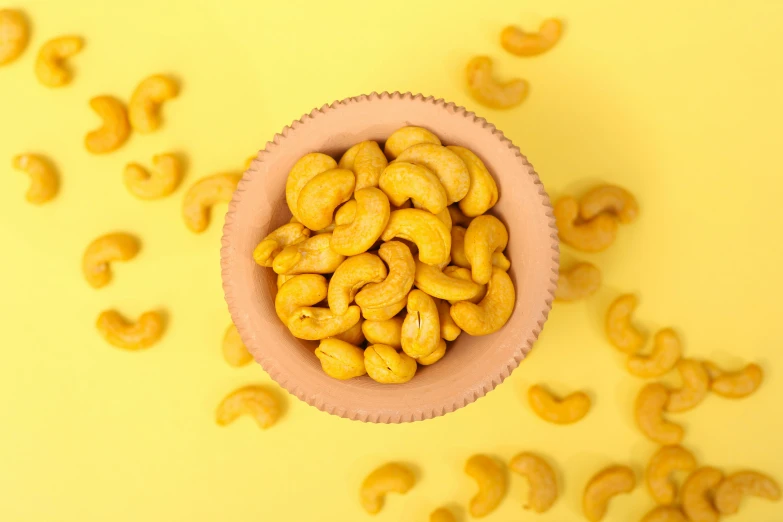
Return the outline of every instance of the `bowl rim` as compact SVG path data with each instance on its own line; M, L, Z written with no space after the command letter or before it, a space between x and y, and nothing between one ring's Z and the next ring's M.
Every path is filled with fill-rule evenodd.
M538 192L548 224L551 240L549 262L550 274L546 291L548 295L543 304L535 327L530 332L526 342L517 347L505 365L492 375L488 375L474 386L463 391L445 402L412 412L394 415L363 410L353 410L313 398L291 380L286 371L279 367L271 356L261 360L254 358L273 380L294 396L324 412L345 418L366 422L389 423L409 422L437 417L457 410L484 396L505 380L531 350L548 317L554 298L559 270L559 240L551 201L537 173L517 146L492 124L485 119L452 102L447 102L442 98L420 94L382 91L345 98L312 110L282 129L260 151L240 181L228 206L221 238L221 273L224 295L231 317L243 340L249 337L243 333L249 328L246 319L235 304L235 289L232 283L233 273L232 259L234 251L231 240L235 227L235 214L246 186L257 171L257 167L281 147L288 134L311 119L339 109L345 105L379 99L409 101L434 104L469 119L490 133L513 152L520 167L530 175L533 184L538 186Z

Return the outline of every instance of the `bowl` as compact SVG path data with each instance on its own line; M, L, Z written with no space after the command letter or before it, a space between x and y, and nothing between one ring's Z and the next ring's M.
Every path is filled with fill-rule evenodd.
M557 283L559 256L557 235L550 200L536 172L518 148L490 123L453 103L420 95L383 92L345 99L316 109L284 129L259 154L241 180L226 213L222 242L221 259L224 294L233 320L248 350L268 374L291 394L325 412L360 421L394 423L424 420L452 412L485 395L508 377L531 350L548 316ZM507 225L510 238L506 254L513 263L509 272L517 289L514 313L502 330L488 336L472 337L464 333L450 346L445 357L433 366L420 367L415 377L405 384L378 384L367 376L342 381L326 376L313 352L318 343L295 339L275 314L276 276L271 269L258 266L251 257L254 247L266 235L292 217L283 195L288 171L299 158L309 152L323 152L337 158L352 145L364 140L384 141L397 128L412 125L426 127L440 137L444 144L468 147L482 159L497 181L501 198L491 212Z

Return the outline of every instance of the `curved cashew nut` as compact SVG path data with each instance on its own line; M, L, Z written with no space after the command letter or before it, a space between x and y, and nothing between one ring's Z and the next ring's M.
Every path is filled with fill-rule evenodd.
M388 275L383 282L368 285L356 294L355 301L362 309L366 319L370 319L366 314L367 310L381 308L398 303L406 299L414 281L415 263L408 247L398 241L391 241L382 244L377 254L386 262L389 268Z
M267 235L256 247L253 252L253 257L257 264L267 267L272 267L274 259L283 249L291 245L295 245L307 240L310 236L310 230L300 223L287 223Z
M405 308L407 304L407 295L401 300L388 305L374 308L362 308L362 315L366 320L384 321L394 317Z
M135 131L145 134L153 132L161 126L160 110L162 103L178 96L179 90L177 83L171 78L163 75L153 75L143 80L136 88L130 98L128 109L129 122Z
M346 380L366 374L364 363L364 351L356 346L334 338L320 340L319 346L315 351L315 355L320 361L324 372L331 377L341 380Z
M702 467L691 473L684 482L681 489L681 498L682 508L689 521L696 522L718 522L720 515L718 511L714 508L709 498L711 491L718 486L723 479L723 475L721 471L711 467Z
M781 491L779 485L771 477L755 471L742 471L727 476L716 488L714 496L714 505L721 514L732 514L737 512L743 495L750 495L776 501L781 500Z
M301 191L310 180L320 173L336 168L337 164L334 159L327 155L320 153L308 153L296 162L289 172L286 183L286 201L289 209L294 217L301 222L301 219L298 213L298 199Z
M320 340L329 337L333 337L350 329L358 323L361 317L359 306L350 306L344 315L337 315L327 308L306 307L298 308L291 316L286 324L293 335L298 338L306 340Z
M336 226L332 235L331 246L334 251L344 255L356 255L367 251L379 238L388 224L390 216L390 206L388 198L380 189L372 187L357 190L354 194L355 200L348 201L338 209L335 215Z
M763 379L763 370L756 364L751 363L741 370L734 372L725 372L713 363L707 361L705 365L711 379L710 388L711 391L727 398L743 398L753 393L760 385Z
M472 218L465 215L460 209L458 205L450 205L448 208L453 225L461 227L466 230L472 220ZM448 149L451 150L454 152L452 149ZM469 177L470 179L470 172Z
M114 151L122 146L130 135L130 127L125 107L122 102L114 97L105 95L95 97L90 100L90 105L93 110L102 119L103 123L99 128L88 133L85 137L85 146L88 151L94 154L102 154Z
M106 310L99 315L96 324L98 330L105 340L114 346L128 350L137 350L147 348L153 345L162 337L164 329L164 319L158 312L144 312L135 323L127 321L117 310Z
M456 225L451 227L452 246L451 250L452 264L462 268L471 268L470 262L465 254L464 245L464 240L467 229L461 226ZM496 252L491 255L492 265L506 271L510 268L510 262L502 252Z
M362 506L368 513L373 514L380 512L384 504L386 494L393 492L401 494L405 494L414 486L416 479L412 471L407 467L398 463L389 463L379 467L369 474L362 483L360 490L360 498Z
M0 66L10 63L20 56L27 46L29 39L29 28L25 17L21 11L9 9L0 9Z
M426 264L416 260L415 285L420 289L433 297L453 301L457 301L470 300L476 297L485 287L470 280L467 280L447 275L436 266Z
M414 377L417 369L417 361L403 352L399 352L394 348L390 346L382 344L374 344L367 347L364 352L364 361L367 374L375 381L381 383L395 384L407 382Z
M209 224L211 207L216 204L230 201L242 176L239 174L223 173L204 177L192 185L184 197L182 213L186 225L192 232L199 233L205 231Z
M279 274L277 277L276 285L279 291L280 287L281 288L283 284L292 278L296 276L292 275L289 275Z
M605 250L614 242L618 227L616 218L606 214L599 214L588 221L578 223L579 204L575 198L565 197L557 201L554 207L554 212L560 240L564 243L578 250L585 252L599 252Z
M677 364L677 368L683 383L681 388L670 391L668 400L665 407L666 411L673 412L681 412L689 410L698 405L706 396L709 389L710 379L704 364L700 361L689 359L682 359Z
M401 340L401 334L403 318L399 317L393 317L390 319L380 321L370 320L365 320L362 324L362 331L369 344L384 344L398 349L402 347Z
M443 222L447 229L450 231L452 227L452 223L451 216L447 209L445 208L440 212L434 215L442 222Z
M464 236L464 249L465 255L472 268L472 276L475 283L486 284L492 275L493 264L492 255L497 252L502 252L508 244L508 232L502 222L493 216L489 215L482 215L473 219Z
M353 170L354 168L355 159L360 149L364 144L369 143L369 141L363 141L352 146L343 154L339 161L337 165L341 168Z
M354 326L345 331L334 336L333 338L356 346L360 346L364 343L365 339L362 329L363 321L361 318Z
M129 192L138 198L146 200L160 199L169 195L178 187L181 181L183 172L183 165L177 155L172 153L166 153L153 156L152 161L155 171L149 172L139 164L131 163L126 166L124 172L124 182Z
M568 270L561 269L559 275L558 282L555 294L555 299L559 301L570 302L584 299L592 295L600 288L601 282L601 273L599 269L591 263L583 262L575 264Z
M470 335L486 335L500 330L506 323L513 313L516 297L513 283L509 275L499 268L493 268L492 276L488 284L486 296L477 305L467 301L461 301L452 305L450 313L456 324L464 331Z
M460 201L467 195L470 185L470 177L467 167L460 157L446 147L432 143L420 143L404 150L394 162L405 162L415 164L424 167L436 175L445 190L449 204Z
M496 109L509 109L522 103L527 97L529 88L527 81L520 79L514 79L507 82L498 82L492 75L492 59L487 56L476 56L469 61L466 70L467 85L470 93L476 101L488 107Z
M219 426L227 426L241 416L246 414L252 416L260 428L265 429L271 427L280 417L281 409L277 399L269 390L260 386L245 386L230 393L220 403L216 411L216 421Z
M661 376L669 372L677 363L680 359L682 351L680 339L672 329L667 328L659 331L655 334L652 352L648 356L636 354L629 356L626 365L629 373L642 378L651 378Z
M451 511L444 507L440 507L434 511L430 514L430 522L456 522L456 518L454 516Z
M620 187L611 185L604 185L593 189L582 197L579 202L580 217L585 221L589 221L600 214L607 213L616 216L620 223L626 224L633 222L637 218L639 211L638 203L632 194Z
M635 328L631 322L631 317L638 304L637 296L630 294L626 294L619 297L612 303L607 311L606 318L606 331L609 341L617 348L625 353L634 354L638 352L643 346L645 342L645 337Z
M552 48L560 39L562 32L562 22L558 19L545 19L540 25L537 33L530 33L522 30L515 26L508 26L501 32L501 43L504 49L513 54L519 56L528 57L541 54Z
M523 452L513 457L509 466L511 470L522 475L528 479L529 489L527 503L524 507L538 513L543 513L549 510L556 500L558 495L558 487L555 473L551 466L542 458L529 452Z
M299 243L287 246L274 258L272 267L275 273L288 275L308 273L325 274L334 272L344 260L344 256L331 249L331 233L316 235Z
M650 383L641 389L635 401L635 420L642 433L650 439L664 445L679 444L684 436L684 429L679 425L666 421L662 416L664 408L668 400L669 393L665 386L659 383Z
M658 506L647 513L641 521L642 522L689 522L686 517L678 507L668 506Z
M540 418L548 422L559 424L569 424L574 423L580 420L589 412L591 405L591 401L588 395L580 391L572 393L565 397L560 399L552 395L547 389L540 385L534 385L529 388L528 393L528 397L531 408Z
M54 198L58 191L59 183L57 171L53 164L46 158L40 155L34 154L22 154L14 157L12 164L14 168L25 172L31 177L31 182L28 190L26 194L26 198L28 202L39 205L47 202Z
M445 189L436 175L426 167L407 162L395 161L385 168L379 179L379 187L388 196L391 203L398 207L410 198L416 208L422 208L436 214L445 210L447 203L447 195Z
M465 197L460 201L458 206L464 216L472 218L483 214L495 205L499 197L497 184L481 159L467 148L455 146L446 147L460 157L466 165L470 176L470 187Z
M443 274L451 278L466 281L473 282L471 270L467 268L463 268L455 266L448 266L443 269ZM481 290L475 297L465 300L478 305L484 298L486 296L488 285L480 285ZM454 304L460 301L449 300L450 304Z
M412 241L419 249L418 257L424 263L434 265L446 262L450 254L451 246L451 235L445 224L434 215L424 210L416 209L403 209L391 212L388 224L380 238L384 241L389 241L396 237Z
M486 455L478 454L468 458L465 467L465 473L475 480L479 490L469 503L469 510L471 515L476 518L483 517L495 510L505 496L507 489L507 480L503 467L494 459Z
M676 486L670 477L673 472L678 471L692 472L696 467L697 462L694 456L686 449L678 445L662 446L651 459L645 473L646 484L651 495L656 503L664 505L674 504L676 497Z
M69 35L55 38L50 40L43 45L39 52L35 65L35 73L40 83L49 87L59 87L70 83L72 76L71 71L66 68L65 63L66 59L80 52L83 47L83 41L81 37Z
M402 349L406 354L415 359L428 356L436 350L441 340L439 318L437 307L432 297L420 290L412 290L408 296L407 307L407 314L403 322L401 334Z
M115 261L126 261L135 257L140 249L140 244L135 237L127 233L111 233L94 239L88 246L83 256L82 267L84 276L88 283L95 288L100 288L108 284L111 279L111 273L109 263Z
M328 291L328 285L326 280L323 276L315 274L304 274L294 276L280 286L275 298L275 310L282 323L287 324L292 315L300 308L314 306L327 297Z
M434 134L428 130L421 127L411 126L407 126L397 130L390 135L385 144L384 153L391 160L395 159L405 150L415 145L422 143L432 143L437 145L441 145L440 139Z
M416 359L419 365L431 365L435 363L444 357L447 349L447 345L444 339L439 338L437 346L435 350L428 355Z
M341 315L345 313L356 294L363 286L369 283L379 283L387 277L387 271L386 267L379 257L374 254L364 253L346 259L335 271L329 283L328 292L328 300L329 308L336 314Z
M450 306L448 302L438 299L437 304L440 326L440 336L447 341L453 341L460 335L462 331L454 321L450 314Z
M222 343L222 353L225 361L230 365L236 367L240 367L249 363L253 360L253 356L249 353L241 338L235 325L233 323L226 329Z
M372 187L378 187L381 174L388 164L387 158L381 150L376 141L370 141L361 143L351 168L354 172L356 176L356 190Z
M297 219L303 224L312 230L322 230L332 223L334 211L339 206L349 200L354 190L355 182L355 176L351 170L335 168L318 174L308 181L301 190L297 202Z
M628 466L610 466L593 476L586 485L583 496L583 511L587 519L591 522L598 522L605 516L610 499L619 494L632 492L636 485L636 479L633 471Z

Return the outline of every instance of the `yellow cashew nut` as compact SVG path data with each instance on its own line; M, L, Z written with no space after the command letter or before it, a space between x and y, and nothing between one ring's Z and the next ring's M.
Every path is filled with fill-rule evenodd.
M301 219L298 213L298 199L301 192L308 182L321 173L333 169L337 167L335 160L329 156L319 153L309 153L298 160L294 165L289 172L286 183L286 201L289 209L294 217L301 222Z
M384 344L398 349L402 347L401 338L401 334L403 318L399 317L393 317L390 319L380 321L370 320L365 320L362 324L362 331L369 344Z
M714 494L714 505L721 514L732 514L737 512L743 495L750 495L767 499L773 501L781 500L781 491L779 486L771 477L755 471L741 471L727 476L717 487Z
M275 298L275 310L282 323L287 324L294 312L300 308L314 306L327 297L328 287L327 281L323 276L315 274L304 274L294 276L279 288Z
M469 61L466 70L467 85L470 93L476 101L488 107L496 109L509 109L522 103L527 97L529 88L527 81L520 79L514 79L507 82L498 82L493 76L492 71L493 67L491 58L487 56L476 56Z
M638 304L637 297L631 294L627 294L619 297L610 305L606 315L606 333L609 340L616 348L626 353L635 354L643 347L645 340L644 336L635 328L631 322L631 317Z
M466 281L473 282L471 272L471 270L467 268L463 268L455 266L448 266L443 269L443 273L447 276L454 279L459 279ZM478 305L486 295L488 285L479 285L481 289L475 297L465 300ZM450 300L449 302L453 305L459 301Z
M352 146L343 154L339 161L338 166L345 169L354 170L355 159L358 153L360 148L365 144L371 142L367 141L363 141Z
M365 339L362 329L362 326L364 321L360 319L354 326L343 332L333 336L333 338L356 346L360 346L364 343Z
M499 194L496 182L481 159L469 149L458 146L448 146L447 148L461 158L467 167L470 178L470 186L466 195L459 203L459 208L464 216L472 218L485 213L496 204ZM463 222L463 226L469 226L469 224Z
M670 394L665 386L659 383L651 383L643 387L637 396L635 403L635 417L637 425L645 436L654 441L664 445L679 444L684 436L684 429L679 425L666 421L662 415Z
M329 308L336 314L341 315L345 313L356 294L363 286L369 283L379 283L387 277L387 271L386 267L379 257L374 254L364 253L356 256L348 257L335 271L329 283L328 292L328 300Z
M140 249L140 244L134 236L126 233L112 233L96 238L87 248L83 256L82 267L84 276L88 283L95 288L100 288L108 284L111 279L111 273L109 263L115 261L126 261L135 257Z
M424 263L434 265L446 262L450 254L451 246L451 235L445 224L434 215L424 210L416 209L404 209L391 212L388 224L380 238L384 241L389 241L395 237L405 239L414 242L419 250L418 257Z
M434 214L441 212L447 207L447 195L445 189L436 175L426 167L406 162L395 161L385 168L379 179L379 187L388 197L391 204L398 207L410 199L417 208L422 208Z
M390 216L390 206L388 198L379 188L369 187L355 191L354 196L355 200L349 201L339 208L335 215L336 226L332 234L331 247L334 251L343 255L356 255L367 251L379 238L387 226Z
M298 338L306 340L319 340L335 336L347 331L358 323L361 317L359 306L350 306L344 315L337 315L327 308L306 307L298 308L290 317L286 324L293 335Z
M671 506L659 506L654 508L644 516L641 522L688 522L688 520L679 508Z
M552 48L560 39L562 32L562 21L553 18L545 20L540 24L538 32L534 33L526 32L514 26L507 26L501 33L501 43L504 49L513 54L519 56L528 57L541 54Z
M256 247L253 252L253 257L256 263L262 266L272 267L274 259L285 248L291 245L295 245L307 240L310 236L310 230L300 223L287 223L267 235Z
M155 169L152 173L148 171L140 165L135 163L129 163L124 169L124 182L129 192L138 198L146 200L160 199L169 195L179 186L183 173L183 164L175 153L165 153L153 156L152 163Z
M558 487L555 473L551 466L540 456L527 452L523 452L513 457L509 465L511 470L527 478L529 485L527 504L523 508L532 510L537 513L543 513L549 510L556 500L558 495Z
M407 307L407 314L403 322L401 334L402 349L409 356L416 359L432 354L437 348L441 340L439 318L437 307L432 297L420 290L412 290L408 296Z
M727 398L743 398L753 393L760 385L763 379L763 370L756 364L749 364L741 370L736 372L725 372L713 363L707 361L705 365L711 380L710 387L710 391Z
M364 361L367 374L375 381L381 383L395 384L407 382L414 377L417 369L417 361L403 352L399 352L394 348L390 346L382 344L374 344L367 347L364 352Z
M677 364L677 368L683 382L682 388L670 391L668 400L666 404L665 409L670 412L681 412L689 410L693 408L701 402L706 396L709 389L710 379L706 369L701 361L689 359L682 359Z
M691 473L684 482L681 489L681 498L682 508L689 521L694 522L718 522L720 515L710 501L711 491L718 486L723 479L723 475L721 471L711 467L702 467Z
M373 319L366 314L369 309L380 309L392 305L396 305L406 299L414 281L415 263L408 247L398 241L391 241L381 245L378 254L386 263L389 269L387 278L381 283L370 284L357 293L355 298L356 302L361 308L366 319ZM395 313L385 319L393 317Z
M542 419L549 422L559 424L569 424L577 422L583 418L589 411L591 406L591 401L588 395L580 391L572 393L565 397L560 399L552 395L547 389L540 385L534 385L529 388L528 393L528 398L531 408Z
M486 455L478 454L468 458L465 467L465 473L476 481L478 488L477 494L470 500L469 511L472 516L477 518L486 516L496 509L505 496L507 489L507 480L503 467L494 459Z
M366 320L383 321L393 318L407 306L407 294L403 299L397 302L384 306L372 308L362 308L362 315Z
M583 496L583 513L590 522L598 522L604 517L610 500L616 495L630 492L636 487L636 479L634 473L629 467L616 465L607 468L594 475L586 485Z
M409 147L400 154L394 162L406 162L422 166L436 175L445 190L449 204L460 201L467 195L470 185L470 177L467 167L460 157L446 147L432 143L422 143Z
M335 211L334 222L335 227L343 225L347 225L353 222L356 216L358 204L356 199L351 199L342 205ZM369 192L363 192L363 194L370 194L375 195L374 190ZM388 199L382 191L378 190L383 196L388 202Z
M692 472L697 466L696 458L686 449L678 445L662 446L650 460L645 473L645 478L648 490L652 497L658 504L667 505L673 504L676 499L676 485L671 479L671 474L676 471Z
M616 216L620 223L626 224L633 222L637 218L639 210L638 205L634 196L624 189L620 187L611 185L604 185L593 189L582 197L579 202L579 211L581 219L585 221L589 221L600 214L604 213L608 213Z
M452 513L446 507L442 507L437 509L430 514L430 522L456 522L456 519Z
M452 247L451 250L451 263L456 266L463 268L471 268L470 262L465 254L464 245L464 240L467 229L459 225L451 226ZM496 252L491 255L492 265L507 271L510 267L510 262L502 252ZM471 275L470 280L473 280Z
M356 346L337 339L323 339L315 351L315 355L320 361L324 372L331 377L341 380L345 380L360 376L366 373L364 362L364 351Z
M276 284L279 291L283 284L292 278L296 276L292 275L289 275L279 274L277 278Z
M559 301L570 302L581 300L593 295L600 287L601 283L601 271L591 263L583 262L572 266L570 269L566 270L561 269L555 294L555 299Z
M434 134L428 130L421 127L407 126L397 130L390 135L385 144L384 153L391 160L395 159L405 150L415 145L422 143L432 143L437 145L441 145L440 139Z
M114 346L128 350L137 350L147 348L153 345L162 337L164 329L164 321L162 315L156 312L147 312L142 314L136 322L130 322L115 310L106 310L99 315L96 324L98 330L105 340Z
M209 224L211 208L216 204L230 201L242 176L239 174L223 173L204 177L192 185L184 197L182 213L186 225L192 232L199 233L205 231Z
M128 109L129 122L135 131L145 134L153 132L160 127L161 123L160 109L163 102L177 97L179 93L178 85L172 78L162 75L153 75L143 80L136 88L130 98Z
M121 101L111 96L98 96L90 99L90 107L96 112L103 122L102 126L88 133L85 137L85 146L88 151L94 154L102 154L114 151L122 146L130 135L130 127L125 107Z
M672 369L680 359L682 351L679 338L675 332L669 328L658 331L655 335L654 340L654 345L650 355L643 355L635 354L629 356L626 365L629 372L634 375L643 378L651 378L663 375Z
M35 73L40 83L49 87L59 87L70 83L72 76L72 72L65 67L65 60L73 56L81 51L83 47L83 41L81 37L75 36L62 36L50 40L43 45L39 52L35 65Z
M460 209L458 205L450 205L448 209L453 225L461 227L466 230L472 220L472 218L465 215ZM453 151L454 153L453 149L448 149ZM470 172L469 177L470 179Z
M344 256L331 249L331 232L314 236L301 242L287 246L274 258L272 267L275 273L288 275L308 273L325 274L334 272L344 260Z
M368 513L373 514L379 513L383 507L386 495L392 492L402 494L407 493L415 484L415 476L409 468L399 463L389 463L377 468L366 477L362 483L360 489L360 499L362 506Z
M320 173L309 180L301 190L297 202L297 219L303 224L312 230L321 230L332 224L335 208L349 200L354 190L355 182L355 176L350 170L337 168Z
M434 297L451 301L457 301L470 300L476 297L484 289L483 285L478 284L470 280L464 280L460 278L447 275L436 266L428 265L420 261L416 261L415 284L421 290Z
M388 164L387 158L381 150L377 142L371 141L361 143L351 168L354 172L356 176L356 190L359 190L371 187L378 187L381 174Z
M418 364L423 365L431 365L435 363L444 357L447 349L447 345L444 339L438 339L438 343L435 350L429 354L425 356L419 357L417 360Z
M460 335L462 331L454 321L450 314L450 306L448 302L441 300L437 300L437 304L440 326L440 336L447 341L453 341Z
M245 386L230 393L220 403L216 411L216 421L219 426L226 426L230 424L242 415L251 415L261 429L267 429L276 423L281 413L281 409L277 399L269 390L260 386Z
M497 252L502 252L508 244L508 232L502 222L493 216L489 215L482 215L473 219L464 236L464 253L471 266L473 279L476 283L485 284L490 280L493 268L492 255Z
M500 330L506 323L513 313L516 297L513 283L509 275L500 269L495 267L488 284L486 296L477 305L467 301L461 301L452 305L450 313L456 324L464 331L470 335L486 335Z
M26 194L26 198L28 202L39 205L47 202L54 198L58 191L59 185L59 181L57 171L53 164L46 158L40 155L34 154L22 154L14 157L12 164L14 168L26 172L30 177L31 182L28 190Z
M564 197L555 203L554 212L560 240L564 243L578 250L585 252L598 252L607 249L615 240L618 225L615 218L606 214L599 214L588 221L577 221L579 212L579 203L573 197Z
M253 360L253 356L249 353L240 336L236 327L233 323L226 329L222 343L222 353L225 361L230 365L236 367L240 367L249 363Z
M20 56L27 46L29 39L29 28L25 17L21 11L9 9L0 9L0 67L13 61Z

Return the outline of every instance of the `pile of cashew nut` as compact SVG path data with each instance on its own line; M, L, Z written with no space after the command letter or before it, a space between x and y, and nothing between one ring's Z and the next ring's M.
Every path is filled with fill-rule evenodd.
M507 271L512 263L503 253L509 241L507 227L496 217L487 213L498 201L498 186L482 161L466 147L444 146L436 135L422 127L404 127L390 134L383 149L376 141L366 141L349 148L338 161L322 153L309 153L297 161L288 174L284 197L293 216L290 222L265 235L252 253L257 265L272 268L279 278L275 306L278 317L296 338L320 342L315 352L325 372L338 380L366 375L379 383L404 383L413 378L419 366L437 363L447 352L447 343L462 334L485 335L500 331L513 313L516 291ZM201 227L198 212L189 221Z

